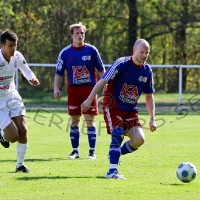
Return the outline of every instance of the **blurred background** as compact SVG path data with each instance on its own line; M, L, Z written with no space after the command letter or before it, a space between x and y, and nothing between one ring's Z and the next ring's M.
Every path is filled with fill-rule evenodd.
M0 31L7 29L14 31L19 36L18 49L25 57L28 63L43 63L56 64L58 55L62 48L68 45L72 42L69 29L69 25L74 23L81 22L87 27L86 37L85 41L97 47L103 60L104 64L110 64L119 57L131 55L134 42L139 38L144 38L151 44L151 50L148 62L151 65L199 65L200 61L200 0L106 0L14 0L0 0ZM55 67L31 66L42 84L38 87L33 87L28 84L21 74L19 76L19 88L20 92L31 92L40 91L53 93L53 87ZM153 68L154 75L155 87L157 93L174 93L178 92L178 86L179 70L176 68L167 68ZM185 93L195 93L199 91L200 83L200 68L183 68L182 75L182 88ZM63 80L63 89L65 83Z

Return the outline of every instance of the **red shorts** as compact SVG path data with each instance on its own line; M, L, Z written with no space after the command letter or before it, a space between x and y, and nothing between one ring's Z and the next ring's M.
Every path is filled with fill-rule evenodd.
M85 114L98 115L98 105L96 96L92 103L90 109L85 112L82 112L80 106L87 98L92 90L94 86L68 86L68 114L71 115L80 115Z
M125 132L136 126L140 126L141 128L141 125L138 118L138 113L136 112L128 112L120 109L117 104L113 101L110 100L108 104L108 101L106 104L108 105L104 105L106 100L104 96L103 105L103 111L105 123L106 123L107 133L110 134L113 128L117 126L119 126L123 128Z

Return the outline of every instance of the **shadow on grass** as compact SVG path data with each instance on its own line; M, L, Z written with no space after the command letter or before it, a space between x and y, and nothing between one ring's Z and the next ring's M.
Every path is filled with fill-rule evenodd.
M97 178L99 179L103 179L108 180L104 177L106 176L98 176L94 177L88 176L41 176L35 177L31 176L27 176L25 177L20 177L16 178L17 180L22 181L30 181L34 180L47 179L67 179L72 178L77 179L81 178L79 179L83 178L84 180L84 178L91 179Z
M170 185L175 186L183 186L188 184L186 183L177 183L179 184L175 183L174 184L170 184Z
M162 184L164 185L177 186L183 186L185 184L183 183L173 183L171 184Z
M68 160L65 158L52 158L44 159L36 158L34 159L26 159L25 162L42 162L55 161ZM2 161L2 163L9 162L16 162L16 159L11 160L11 159L7 160L0 160L0 164Z

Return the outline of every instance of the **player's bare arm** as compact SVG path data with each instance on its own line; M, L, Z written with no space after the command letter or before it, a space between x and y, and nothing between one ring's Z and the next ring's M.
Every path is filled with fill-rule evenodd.
M155 120L155 103L153 93L151 94L146 94L146 106L150 116L149 128L151 132L156 131L156 127L157 127Z
M60 89L59 89L62 82L62 76L61 76L57 74L55 74L54 85L54 98L58 100L60 100Z
M105 69L101 71L99 71L99 73L100 79L105 72Z
M101 71L99 71L99 73L100 79L102 77L105 72L105 69ZM106 90L107 86L107 83L102 90L102 96Z
M88 97L81 105L81 110L85 112L86 111L89 109L93 100L96 95L97 94L102 90L107 83L108 82L104 79L100 79L96 84Z

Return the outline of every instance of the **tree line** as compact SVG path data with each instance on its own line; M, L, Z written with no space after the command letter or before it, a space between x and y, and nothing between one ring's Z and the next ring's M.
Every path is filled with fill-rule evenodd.
M150 43L151 47L150 56L148 60L148 64L158 64L163 65L168 64L177 65L181 64L188 65L198 65L200 58L199 48L200 46L200 11L200 0L115 0L111 1L107 0L42 0L0 0L0 31L9 29L17 33L19 39L18 46L18 50L22 52L28 63L56 63L60 50L72 42L69 29L69 25L77 22L82 22L87 27L86 42L92 44L97 47L105 64L110 64L119 57L131 55L134 42L139 38L144 38ZM178 92L178 70L175 68L171 69L167 68L153 68L156 91L169 92ZM183 91L199 91L200 81L199 77L200 73L200 69L190 69L184 68L183 73ZM41 82L46 84L39 86L44 91L49 91L53 90L54 69L40 67L34 69ZM20 88L23 90L30 90L23 83L24 78L20 76Z

